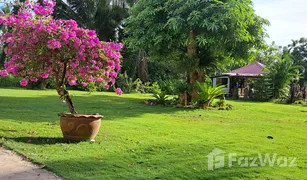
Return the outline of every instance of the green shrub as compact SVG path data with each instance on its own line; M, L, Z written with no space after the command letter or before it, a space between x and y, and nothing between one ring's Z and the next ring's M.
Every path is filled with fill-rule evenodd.
M234 107L230 104L224 104L220 106L218 110L232 110L233 108Z
M159 87L160 85L161 90L165 91L166 93L172 95L176 95L180 92L183 92L188 90L188 86L186 81L182 80L174 79L170 79L172 80L168 80L162 81L163 80L158 81Z
M133 90L134 92L145 93L144 86L142 82L138 77L133 83Z
M156 93L155 91L153 95L156 99L158 104L165 105L167 100L169 96L167 95L165 91L157 91Z
M176 94L176 82L173 80L166 80L164 81L159 81L158 83L161 89L167 93L168 94L172 94L170 95Z
M285 99L274 99L270 102L278 104L286 104L287 102L287 100Z
M13 75L9 74L9 75L5 77L1 76L0 77L0 87L20 87L19 81L23 78L19 77L14 77Z
M225 105L226 101L227 100L222 99L216 102L215 103L215 107L220 107Z
M193 100L195 101L199 104L198 105L205 107L209 107L214 99L215 98L223 95L226 94L225 91L225 86L220 86L212 87L211 79L209 78L208 77L204 83L199 83L201 82L196 81L196 85L199 89L198 96L196 99Z
M93 81L92 83L88 83L86 87L86 90L90 92L90 93L95 92L97 92L98 87Z
M268 73L265 73L263 77L260 77L262 78L256 81L255 80L254 87L254 92L252 98L252 99L260 101L267 101L273 98L273 86L272 79Z
M121 88L122 89L124 93L131 93L133 89L133 79L128 77L129 76L125 73L121 74L120 73L116 81L117 86Z
M146 82L144 87L145 93L154 93L160 90L160 87L158 83L156 82L152 83L150 82Z
M46 88L49 89L56 89L57 87L56 86L56 82L54 78L49 78L47 79L46 80Z
M176 93L180 93L189 91L189 84L185 81L179 81L176 85L178 86L176 88L178 92Z
M255 91L253 99L258 100L262 100L267 101L273 99L279 99L283 101L284 101L288 98L289 92L289 86L293 78L299 79L301 75L299 70L302 68L299 66L295 66L291 58L287 55L282 58L279 58L275 61L267 66L264 73L262 78L255 83L255 88L254 86Z
M293 103L296 104L304 105L306 103L302 100L298 100Z
M128 77L126 73L123 74L119 74L119 75L116 81L118 87L120 87L123 91L125 93L130 93L134 92L145 93L145 86L147 85L143 85L143 83L138 77L134 82L133 79Z

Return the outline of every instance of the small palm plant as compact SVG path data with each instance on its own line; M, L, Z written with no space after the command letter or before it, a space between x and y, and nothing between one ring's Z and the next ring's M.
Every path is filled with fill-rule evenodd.
M158 91L160 92L156 92L152 95L156 98L158 104L165 105L166 104L166 100L167 100L169 96L167 95L165 91Z
M214 99L215 98L223 95L227 93L225 91L225 86L220 86L212 87L211 81L208 77L204 83L199 83L201 82L196 81L196 85L199 89L198 96L195 100L197 101L198 105L199 105L204 108L205 108L209 107Z
M166 92L162 90L158 84L152 84L155 85L151 88L153 88L153 96L155 97L158 104L165 105L168 98L169 97Z

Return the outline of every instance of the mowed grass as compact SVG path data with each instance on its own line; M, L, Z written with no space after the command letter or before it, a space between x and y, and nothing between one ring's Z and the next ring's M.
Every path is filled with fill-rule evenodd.
M0 141L4 145L26 156L32 161L42 164L47 168L63 178L72 180L91 179L95 180L106 179L277 179L307 179L307 107L254 102L232 101L227 102L234 105L234 110L230 111L187 109L144 105L142 101L151 97L150 95L132 94L125 94L119 97L112 93L94 93L90 95L86 92L71 91L77 111L81 113L99 113L105 116L102 120L102 126L94 144L88 142L68 143L63 141L58 118L56 114L67 110L66 105L62 103L54 90L43 91L0 89ZM296 157L296 167L279 167L276 160L272 167L268 164L256 167L240 167L237 162L240 157L258 157L258 152L263 155L276 153L277 157ZM225 167L212 171L208 171L208 154L217 147L225 152ZM228 153L237 153L237 160L232 167L228 167ZM275 139L270 139L266 137L271 136ZM255 163L260 165L259 159ZM8 177L0 177L1 180Z

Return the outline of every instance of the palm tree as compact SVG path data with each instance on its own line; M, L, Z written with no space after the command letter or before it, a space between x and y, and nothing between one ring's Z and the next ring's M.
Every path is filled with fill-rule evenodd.
M283 58L276 62L272 64L268 67L269 71L268 76L272 79L273 87L273 94L274 98L281 98L288 95L287 90L289 87L290 83L293 78L297 78L301 76L301 75L299 71L303 67L295 65L289 55L285 55Z
M77 21L80 26L90 29L95 29L100 40L107 41L116 41L120 40L118 33L121 26L120 26L123 19L128 16L128 11L129 5L135 1L117 0L57 0L57 4L55 8L54 17L64 19L73 19Z
M57 19L73 19L77 21L79 25L85 28L92 29L96 30L98 37L103 41L117 41L121 42L124 37L122 22L128 16L128 12L129 8L136 4L138 0L57 0L57 2L53 16ZM129 73L132 77L137 72L140 79L144 82L148 81L148 62L146 57L146 53L143 49L138 52L131 52L125 48L123 51L123 56L127 56L131 55L134 58L126 58L125 61L133 61L135 72ZM123 66L123 71L125 68Z

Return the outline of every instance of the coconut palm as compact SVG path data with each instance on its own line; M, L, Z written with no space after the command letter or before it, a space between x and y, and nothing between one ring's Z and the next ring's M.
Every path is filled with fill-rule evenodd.
M77 21L79 25L89 29L95 29L100 40L107 41L117 41L121 42L124 37L123 32L122 20L128 16L128 9L138 2L138 0L58 0L55 8L54 17L58 19L73 19ZM125 64L131 64L126 67L133 69L128 75L133 76L137 71L140 79L144 82L148 81L148 62L146 57L146 53L143 49L138 52L130 52L130 50L124 49L122 54L125 58ZM126 69L124 64L122 69L125 70Z
M297 78L301 76L300 71L298 70L302 69L302 66L299 66L295 65L289 55L285 55L283 58L273 63L268 67L269 71L268 76L272 79L273 87L273 94L274 98L281 98L284 96L288 95L287 91L286 91L289 87L290 83L293 78Z
M80 26L91 29L95 29L100 40L108 41L113 40L111 41L119 40L118 32L120 31L121 25L122 20L128 15L128 10L129 6L135 2L132 0L128 1L124 0L57 0L57 4L55 8L54 17L64 19L73 19L77 21Z

